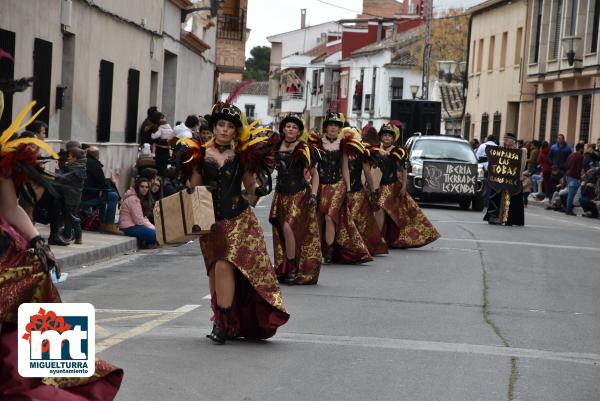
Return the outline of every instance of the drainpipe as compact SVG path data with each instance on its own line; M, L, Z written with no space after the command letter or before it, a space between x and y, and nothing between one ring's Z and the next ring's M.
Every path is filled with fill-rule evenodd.
M376 43L377 42L378 44L381 40L382 33L383 27L383 18L378 18L377 35Z
M470 56L470 47L472 31L472 26L473 16L472 13L469 17L468 31L467 40L467 51L465 69L463 77L463 108L460 123L462 125L464 121L464 117L466 112L466 104L467 98L466 94L468 89L468 79L470 64L469 66ZM464 137L464 131L463 134Z

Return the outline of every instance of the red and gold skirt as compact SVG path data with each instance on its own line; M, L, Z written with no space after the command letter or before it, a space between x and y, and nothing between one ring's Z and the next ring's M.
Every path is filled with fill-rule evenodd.
M261 225L249 207L238 216L234 218L217 221L209 234L200 237L200 244L208 274L213 269L217 261L221 260L229 262L236 267L235 276L235 294L230 316L225 317L216 306L217 299L215 294L211 294L214 314L213 320L226 323L224 329L233 337L239 336L251 339L264 339L272 337L276 332L277 328L287 322L289 315L283 305L282 297L274 269L268 255Z
M334 260L339 263L350 264L364 263L372 260L371 255L349 213L346 194L346 188L342 179L338 183L332 184L319 184L319 212L324 216L329 216L336 225ZM325 243L325 235L321 236L323 250L328 246Z
M374 216L371 204L365 191L361 191L348 194L348 206L350 215L371 255L380 255L388 253L388 247L382 236Z
M298 270L296 284L317 284L321 263L321 256L319 232L315 207L310 207L307 203L311 192L307 189L292 195L284 195L276 192L273 199L269 220L273 226L273 242L277 277L282 278L288 275L287 262L283 232L283 224L288 222L294 234L296 243L296 263Z
M23 303L61 303L58 291L53 284L49 273L31 251L27 251L27 241L0 216L0 233L11 239L8 246L0 257L0 399L32 399L78 401L92 400L107 401L114 399L120 387L124 371L100 360L96 361L95 374L88 378L23 378L18 373L18 351L17 308Z
M410 194L402 195L401 190L401 186L398 182L393 184L383 185L377 191L377 203L380 208L384 210L386 216L383 231L385 240L390 248L401 248L401 249L422 247L438 239L440 234L421 210Z

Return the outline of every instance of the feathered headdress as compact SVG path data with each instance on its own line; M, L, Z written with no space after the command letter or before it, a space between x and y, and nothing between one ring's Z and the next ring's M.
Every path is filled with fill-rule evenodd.
M14 138L15 133L22 130L37 118L37 117L45 108L39 110L24 123L22 122L31 109L35 106L36 102L32 101L22 110L11 124L0 136L0 171L3 176L12 178L18 186L26 180L32 166L36 166L39 149L42 149L49 153L53 158L58 159L58 155L54 152L50 146L41 140L36 138Z
M342 130L342 151L347 155L353 158L356 158L364 154L366 150L364 146L361 141L361 135L356 127L347 127Z
M248 81L243 81L237 84L232 91L224 103L227 104L233 104L234 102L241 93L247 88L256 82L255 80L246 80Z

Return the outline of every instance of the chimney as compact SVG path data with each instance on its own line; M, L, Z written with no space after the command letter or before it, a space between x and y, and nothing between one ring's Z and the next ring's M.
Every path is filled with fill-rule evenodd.
M306 9L301 9L301 29L307 28L306 27Z
M377 32L377 37L376 42L378 43L381 41L383 25L383 19L381 18L378 19Z

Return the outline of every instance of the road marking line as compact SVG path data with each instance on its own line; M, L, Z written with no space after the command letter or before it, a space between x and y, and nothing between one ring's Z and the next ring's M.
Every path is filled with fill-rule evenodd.
M161 313L149 313L145 314L142 314L128 315L110 318L101 319L97 319L96 322L98 323L102 323L118 321L132 319L141 319L161 315Z
M560 352L531 349L469 344L397 339L370 337L356 337L293 333L281 333L273 340L278 341L296 343L304 343L372 348L378 348L403 350L441 352L484 355L525 358L559 361L589 365L600 365L600 354L567 352Z
M97 344L96 345L96 352L99 353L107 349L131 338L145 333L154 329L174 319L199 307L201 305L185 305L173 311L170 311L161 315L155 319L151 320L124 332L113 336L106 339Z
M211 294L209 294L205 296L201 299L207 300L211 300Z
M584 250L596 252L600 252L600 248L588 247L575 246L567 245L545 244L541 243L521 242L510 241L490 240L477 239L459 238L452 238L442 237L438 239L440 240L449 241L466 242L483 243L492 244L513 245L535 247L561 249L580 250Z

